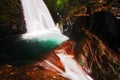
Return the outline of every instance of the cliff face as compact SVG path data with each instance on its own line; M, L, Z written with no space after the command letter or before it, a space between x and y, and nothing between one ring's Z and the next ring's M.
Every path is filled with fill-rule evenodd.
M91 16L91 26L90 31L98 36L100 39L109 44L112 48L116 49L116 51L120 52L119 50L120 44L119 40L120 42L120 29L119 24L120 26L120 22L112 13L105 11L100 11L102 12L97 12L92 15Z
M49 61L51 62L58 67L64 71L64 68L58 57L55 55L57 54L56 51L58 50L62 50L67 51L65 52L69 55L73 55L73 57L77 62L77 63L81 65L84 71L90 75L94 80L119 80L120 78L120 55L111 48L106 44L104 44L102 40L101 40L93 34L88 31L84 29L77 33L80 33L76 35L73 36L76 37L74 36L78 37L71 40L65 42L61 45L56 48L49 53L49 56L48 54L44 56L44 59ZM47 66L47 68L51 71L57 72L56 71L54 68L50 68L49 65L42 65L44 68ZM39 66L41 66L40 64Z
M82 25L78 22L73 25L72 38L75 42L74 51L75 57L78 62L79 63L80 63L85 71L89 74L96 80L119 80L120 78L119 74L120 70L120 64L119 57L120 59L119 48L119 33L120 35L119 28L119 22L111 13L103 11L104 12L98 12L91 15L91 22L88 28L87 26L87 28L89 31L81 28L86 28L86 26L80 26Z
M96 80L119 80L120 78L120 63L119 58L120 60L120 55L118 54L102 42L99 38L92 34L88 31L85 31L84 34L84 36L86 36L85 38L80 40L81 41L77 41L75 47L76 45L75 49L76 59L82 66L84 70L88 73Z
M21 67L24 73L25 73L34 80L38 79L47 80L51 79L56 80L69 80L67 79L62 77L55 73L59 73L55 70L56 69L52 67L51 68L49 64L45 64L44 61L44 60L48 60L49 61L53 64L59 68L64 71L65 70L60 60L56 54L58 54L59 53L55 53L59 50L65 50L68 55L72 55L73 57L73 59L75 59L77 63L81 65L83 70L87 73L95 80L119 80L120 78L120 55L116 52L112 50L109 46L105 44L97 37L93 34L88 31L84 29L77 33L79 33L79 35L76 35L77 39L75 38L71 40L69 40L65 42L59 46L52 50L47 54L46 54L43 56L38 60L34 63L30 65ZM0 74L3 76L7 75L12 76L11 74L1 74L6 71L4 71ZM3 69L8 69L5 67L3 67ZM15 80L19 80L18 78ZM14 68L13 71L15 70ZM7 76L6 78L8 78Z

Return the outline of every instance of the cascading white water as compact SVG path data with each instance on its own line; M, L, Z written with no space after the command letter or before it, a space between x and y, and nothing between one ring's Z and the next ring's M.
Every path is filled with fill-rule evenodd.
M57 26L55 26L55 24L52 18L50 13L47 8L47 7L44 2L43 0L21 0L23 8L24 16L25 19L27 32L26 33L22 35L22 38L27 40L36 39L40 41L43 40L41 41L45 40L44 41L50 40L58 42L57 43L57 45L60 44L65 41L68 40L68 37L65 36L61 34L61 33Z
M57 46L54 45L59 45L63 42L69 39L65 36L61 34L60 30L56 27L48 10L46 6L43 1L44 0L21 0L22 2L24 14L25 19L26 23L27 33L23 34L22 37L24 40L29 41L26 43L32 43L31 45L27 46L28 48L33 49L30 51L33 52L33 55L35 50L35 54L36 53L39 53L42 49L45 50L42 48L47 48L52 46L53 47L48 49L52 49ZM58 55L58 56L63 64L66 71L64 72L58 68L53 64L50 62L46 60L45 63L46 63L50 66L51 66L59 72L64 76L67 77L72 80L92 80L91 78L84 73L81 67L78 67L76 62L70 57L66 55L64 55L61 53L59 54ZM48 42L52 42L53 44L48 44ZM33 45L36 47L31 48L32 46ZM40 54L37 54L33 56L37 56ZM39 51L37 52L36 51L37 49ZM55 42L57 44L54 44ZM24 46L23 44L22 48ZM41 51L44 52L46 51ZM28 50L30 49L26 49ZM37 45L34 45L35 44ZM41 47L42 46L44 47ZM70 66L71 65L73 66Z
M61 35L60 32L60 30L56 27L58 26L55 26L54 22L45 4L43 0L21 0L22 2L24 14L25 18L26 24L27 33L23 35L23 38L27 38L27 39L31 37L43 36L47 34L49 34L48 37L51 33L52 36L55 32L56 35L56 33L60 35ZM64 37L65 39L65 36Z
M73 57L75 56L71 55L68 55L64 50L60 50L57 55L60 59L61 62L63 66L65 71L64 71L60 68L55 65L50 61L48 60L44 60L44 62L38 64L41 66L46 67L44 68L49 69L53 71L57 71L58 73L59 74L70 79L71 80L93 80L88 74L83 71L81 66L77 63Z
M58 30L54 23L52 18L46 6L43 1L44 0L22 0L23 7L24 13L26 24L27 32L29 33L35 31L36 32L37 31L41 31L41 32L45 30L52 30L52 29L56 31L56 32L60 32L59 29Z
M59 53L61 54L57 54L61 61L65 69L65 72L61 73L63 76L67 77L72 80L94 80L92 78L83 71L81 66L77 64L77 62L72 58L73 57L64 53Z

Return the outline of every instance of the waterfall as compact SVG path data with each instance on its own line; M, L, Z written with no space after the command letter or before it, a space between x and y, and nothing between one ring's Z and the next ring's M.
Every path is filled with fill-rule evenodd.
M56 31L56 32L60 32L59 29L58 30L54 23L52 18L46 6L43 1L44 0L21 0L22 2L24 14L25 18L27 31L28 33L33 32L39 31L43 32L45 30L52 30L52 29Z
M60 30L56 27L48 10L46 6L43 1L44 0L21 0L22 2L24 14L25 19L26 23L27 32L24 34L22 36L23 39L26 40L21 46L22 50L24 48L31 51L25 52L25 54L30 55L31 58L34 54L34 58L40 56L40 51L42 54L45 53L47 51L49 51L54 48L58 45L59 45L65 41L69 38L61 34ZM63 76L67 77L72 80L93 80L90 77L85 74L81 67L78 67L76 62L70 57L66 55L63 54L65 53L59 53L58 56L63 64L66 71L67 72L64 72L58 68L51 62L47 61L47 60L45 61L48 65L53 67L53 68L58 70ZM44 50L44 49L50 49L45 51ZM24 46L25 43L27 43L25 47ZM27 46L29 48L26 48ZM19 50L21 51L20 48ZM33 55L30 54L32 53ZM46 65L45 67L47 67ZM50 43L51 42L53 43ZM19 45L18 46L19 48Z
M55 24L48 9L43 0L21 0L23 8L25 23L26 21L26 27L27 31L26 33L22 35L22 38L26 40L32 40L34 39L38 41L45 41L47 42L48 40L53 42L54 45L55 43L55 47L56 46L69 39L68 38L68 37L65 36L61 34L61 33L57 26L55 26Z
M60 53L56 55L60 58L60 59L64 67L65 71L66 72L62 72L61 75L63 75L65 77L69 78L71 80L94 80L92 78L83 71L81 66L78 64L77 63L73 58L73 56L72 55L68 55L64 53Z
M63 76L71 80L94 80L85 72L84 72L80 64L78 64L74 58L74 55L70 55L64 50L60 49L57 53L56 55L57 55L60 60L61 64L62 63L64 70L64 71L59 67L58 66L53 63L55 62L51 62L54 60L52 58L51 57L55 58L54 59L56 58L52 56L49 58L51 58L51 59L44 60L43 62L38 63L38 65L43 66L45 68L53 71L58 72L58 74ZM55 61L59 63L58 59L57 61L56 59Z

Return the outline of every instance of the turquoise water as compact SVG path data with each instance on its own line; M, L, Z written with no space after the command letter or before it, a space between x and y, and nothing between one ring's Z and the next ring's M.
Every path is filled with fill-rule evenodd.
M7 56L11 56L8 58L8 62L17 64L21 65L19 64L25 64L30 63L40 58L42 57L40 56L42 56L51 50L52 50L61 44L68 39L69 38L67 38L64 36L60 34L60 35L58 34L54 34L56 35L50 35L46 37L46 36L44 37L28 39L23 39L19 38L13 41L11 41L5 50L5 52L9 55Z

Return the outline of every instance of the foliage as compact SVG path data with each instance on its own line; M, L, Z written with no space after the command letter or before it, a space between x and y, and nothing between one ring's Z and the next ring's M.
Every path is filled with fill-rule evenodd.
M1 12L0 10L0 34L1 32L0 36L5 36L9 34L15 34L17 30L19 34L20 28L21 30L21 25L23 21L22 8L20 4L20 1L18 0L0 0L1 5L0 6L1 10L0 8Z
M58 12L64 10L67 4L68 0L56 0L56 9Z
M50 10L50 11L54 11L53 10L57 12L59 12L64 11L66 6L67 6L68 0L44 0Z
M0 5L1 9L0 14L0 18L2 19L0 19L3 23L7 23L9 25L13 24L12 25L15 23L20 16L21 12L20 9L21 11L20 7L19 2L18 0L0 0L0 3L3 5ZM17 16L18 18L16 18Z
M63 16L66 15L67 10L68 6L68 0L44 0L49 10L50 11L55 22L55 23L58 22L61 15Z

